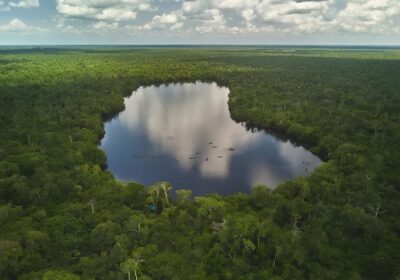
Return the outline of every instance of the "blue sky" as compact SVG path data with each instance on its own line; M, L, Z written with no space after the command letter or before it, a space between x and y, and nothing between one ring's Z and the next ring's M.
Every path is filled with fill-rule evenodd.
M311 44L400 45L400 0L226 0L43 0L0 0L0 45L29 44Z

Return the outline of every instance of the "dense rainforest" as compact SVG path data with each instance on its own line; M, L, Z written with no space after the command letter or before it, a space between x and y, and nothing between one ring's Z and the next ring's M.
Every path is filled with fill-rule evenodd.
M51 48L0 50L0 280L116 279L400 279L400 82L400 51L395 49L350 49L233 47L229 48L114 48L74 49ZM255 186L250 194L239 193L223 197L215 194L194 198L189 190L176 190L167 181L145 187L138 182L124 183L117 181L107 169L105 153L97 147L104 134L104 121L124 109L123 99L140 85L197 81L213 81L230 88L229 108L233 119L245 123L249 129L264 129L308 147L325 162L308 176L283 183L273 190L266 186Z

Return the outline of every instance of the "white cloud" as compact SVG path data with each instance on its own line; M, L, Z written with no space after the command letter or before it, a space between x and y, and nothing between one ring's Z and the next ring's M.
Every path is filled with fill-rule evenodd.
M238 10L242 10L246 8L251 8L257 6L260 1L258 0L224 0L220 1L213 1L213 5L218 8L226 8Z
M57 10L61 15L69 17L86 18L114 21L123 21L136 19L138 12L150 11L154 11L157 9L151 6L150 0L57 0Z
M24 8L39 7L40 5L39 0L22 0L15 2L16 1L10 2L9 6L10 5L12 7Z
M30 27L24 23L24 22L17 18L16 18L12 20L7 24L3 25L0 26L0 31L11 32L22 32L30 30Z
M197 0L193 1L187 1L183 2L182 7L183 8L181 8L183 12L189 14L193 14L198 13L206 9L209 5L207 1L200 0Z
M231 33L242 32L259 32L270 31L273 29L284 31L291 30L295 32L311 32L327 30L329 23L325 16L337 0L320 0L316 1L292 0L195 0L193 1L184 1L181 8L182 12L189 17L189 20L194 19L199 21L195 29L200 32L205 33L218 31ZM206 14L211 15L212 18L201 20ZM232 12L237 15L231 21ZM241 23L240 19L244 20Z
M241 12L241 16L248 22L250 22L256 18L257 17L253 9L249 8L247 9L246 9Z
M202 24L196 27L195 29L201 33L219 32L225 30L226 28L225 23L226 25L226 20L224 16L219 9L210 9L205 11L202 15L203 21L202 19Z
M169 14L163 14L160 16L155 16L155 20L156 18L158 21L158 22L166 24L173 24L177 22L178 20L178 18L176 14L175 13L171 13Z
M116 21L127 20L131 20L136 18L137 13L133 11L129 10L122 10L119 8L108 8L103 10L95 16L97 19L106 20L112 20Z
M141 29L147 30L156 29L167 29L174 30L179 29L183 26L184 22L183 21L187 18L185 17L184 17L180 11L172 11L172 12L154 16L151 22L148 23L138 27L139 31Z
M199 33L234 34L258 33L271 34L300 34L363 33L386 34L398 34L400 21L400 0L258 0L176 0L172 1L162 0L57 0L57 10L63 18L68 18L72 21L82 18L96 20L96 24L90 23L86 24L93 27L98 24L107 30L113 28L127 31L132 30L165 30L177 34L177 30L183 34L194 31ZM36 0L27 0L18 2L27 2ZM110 25L117 22L122 23L117 25ZM104 30L98 27L97 31ZM146 17L141 15L146 12ZM79 20L75 23L79 25Z
M193 1L184 1L181 8L182 12L192 18L198 19L213 10L213 19L201 21L195 29L201 32L207 32L224 31L231 32L233 28L227 28L227 26L239 26L239 18L244 20L243 27L237 27L240 31L255 32L271 31L272 28L278 32L293 33L339 32L390 33L399 29L395 23L400 23L400 0L352 0L348 1L330 0L195 0ZM227 18L227 10L237 14L236 21L230 22Z
M0 1L0 12L5 11L10 11L10 7L6 6L4 1Z
M69 16L73 16L80 17L78 16L87 17L94 17L94 16L98 11L97 9L85 6L81 6L73 5L68 4L67 1L59 0L58 2L57 9L60 14Z
M93 26L94 29L97 30L105 31L114 30L118 28L119 26L120 25L116 22L112 23L109 23L102 21L95 23Z
M400 1L396 0L363 0L365 1L358 0L348 4L346 8L339 12L336 18L337 26L346 31L368 33L389 33L393 32L398 33L397 28L399 26L394 23L394 18L400 15Z

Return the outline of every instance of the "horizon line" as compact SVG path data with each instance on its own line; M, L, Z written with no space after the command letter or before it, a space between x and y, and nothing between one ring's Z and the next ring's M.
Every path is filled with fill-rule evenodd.
M70 44L65 44L0 44L0 47L12 47L14 46L23 47L60 46L128 46L126 47L133 46L250 46L248 47L257 46L290 46L295 47L300 46L298 47L305 46L314 46L319 47L317 46L328 47L400 47L400 44L290 44L292 43L284 44L267 44L269 43L263 44L264 43L258 44L250 44L228 43L212 43L202 44L180 43L176 44L166 43L142 44L123 44L125 43L117 44L106 43L104 44Z

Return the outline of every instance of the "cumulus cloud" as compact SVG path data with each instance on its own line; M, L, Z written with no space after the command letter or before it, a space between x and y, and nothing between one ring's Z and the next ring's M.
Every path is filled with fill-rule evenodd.
M150 0L57 0L57 11L62 15L68 17L84 18L115 21L124 21L136 19L138 12L149 11L154 11L157 9L151 6Z
M198 31L202 33L218 32L222 31L226 29L226 20L224 16L219 9L210 9L205 11L201 14L202 18L201 24L195 28Z
M259 3L261 1L257 0L223 0L221 1L212 1L213 6L217 7L218 8L227 8L231 9L242 10L248 8L256 7Z
M200 21L200 25L195 28L201 32L212 32L216 30L232 31L232 28L245 32L269 31L273 29L277 32L300 33L331 32L351 32L384 33L396 32L397 26L400 21L400 1L396 0L353 0L349 1L337 0L218 0L195 0L193 1L184 1L181 8L182 12L192 18L197 18L211 11L213 18ZM228 22L226 14L237 14L233 21ZM240 25L239 17L244 21Z
M8 4L12 7L24 8L39 7L40 5L39 0L22 0L18 1L13 1Z
M135 11L128 10L124 11L119 8L107 8L96 14L95 16L97 19L106 20L113 20L117 21L135 19L137 14Z
M224 0L220 1L214 0L196 0L194 1L185 1L182 5L182 11L195 17L198 15L204 14L204 10L213 11L215 17L214 22L207 20L201 23L197 30L202 31L206 31L211 30L210 25L215 25L229 14L233 13L237 15L233 21L224 20L223 24L217 29L228 31L236 30L237 31L248 32L269 31L273 29L281 31L293 30L291 31L311 32L323 30L327 29L329 24L328 15L330 7L334 6L335 0L327 0L311 1L299 0L295 1L291 0Z
M247 21L245 22L250 22L254 20L257 17L253 9L249 8L247 9L246 9L241 12L241 16Z
M151 29L166 29L175 30L180 28L183 26L184 22L183 21L187 18L185 17L184 17L180 11L173 11L169 13L164 13L160 15L155 15L152 20L152 21L139 27L138 29L150 30Z
M210 6L208 2L206 1L199 0L196 0L192 1L184 1L182 4L182 11L187 14L194 14L199 13L206 9Z
M389 33L392 31L396 32L397 25L394 22L395 17L400 15L400 1L396 0L366 0L364 1L356 1L348 3L347 7L338 13L336 19L338 27L339 27L346 31L368 33L372 32L375 33Z
M18 18L15 18L8 23L0 26L0 31L11 32L22 32L30 30L30 27Z
M400 0L394 0L172 0L110 0L57 0L57 11L63 18L76 19L91 19L96 22L89 25L96 30L108 30L112 29L131 30L167 30L185 32L238 34L255 33L293 34L330 33L359 33L392 34L400 33ZM36 0L25 0L17 2L32 2Z
M93 27L96 30L105 31L114 30L118 28L119 26L120 25L116 22L112 23L108 23L103 21L101 21L94 24Z

